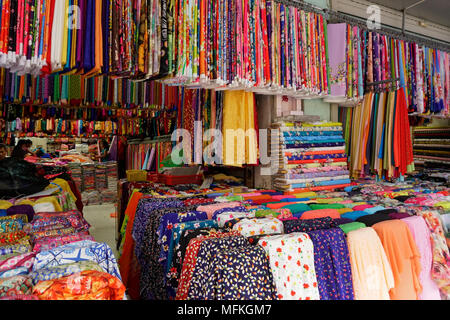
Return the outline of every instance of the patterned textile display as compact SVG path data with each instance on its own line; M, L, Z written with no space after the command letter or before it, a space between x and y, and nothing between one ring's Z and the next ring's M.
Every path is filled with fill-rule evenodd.
M41 300L122 300L125 293L125 287L119 279L107 273L93 270L88 270L80 272L74 277L68 276L52 280L38 282L36 286L33 289L33 295L35 295Z
M260 239L258 244L264 248L270 260L270 265L276 286L277 292L277 298L281 300L319 300L320 298L316 275L314 267L314 251L313 244L307 233L292 233L288 235L271 236Z
M71 243L53 249L49 251L44 251L40 252L36 255L36 259L33 266L33 272L43 268L48 268L68 264L79 261L91 261L95 262L103 268L103 270L120 279L121 278L115 257L111 249L108 245L87 240Z

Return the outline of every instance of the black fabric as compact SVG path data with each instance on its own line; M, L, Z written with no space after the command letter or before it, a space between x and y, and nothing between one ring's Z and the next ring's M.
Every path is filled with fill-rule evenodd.
M408 199L412 197L410 196L400 196L393 198L399 201L404 202Z
M26 161L13 158L6 158L0 161L0 199L7 199L20 196L30 195L44 190L49 185L49 181L43 177L36 174L37 170L35 165Z
M376 212L377 214L381 214L388 215L393 213L397 213L399 212L395 209L383 209L385 210L381 210Z
M360 222L365 224L368 227L370 227L377 223L389 220L392 220L392 218L390 218L388 214L384 213L380 213L382 212L380 211L374 214L364 216L357 219L356 218L356 222ZM386 210L381 210L384 211L388 211ZM395 209L394 212L396 212Z

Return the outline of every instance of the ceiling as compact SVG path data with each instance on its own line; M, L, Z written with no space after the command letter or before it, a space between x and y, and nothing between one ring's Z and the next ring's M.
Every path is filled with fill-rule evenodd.
M406 14L445 26L450 28L450 21L449 17L450 11L450 0L425 0L425 1L407 10ZM401 11L409 6L419 2L419 0L369 0L370 2L387 7L392 9Z

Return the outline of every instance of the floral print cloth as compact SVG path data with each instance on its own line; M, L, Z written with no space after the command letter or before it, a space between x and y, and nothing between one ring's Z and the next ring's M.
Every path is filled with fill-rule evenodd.
M69 243L76 242L84 240L89 240L94 241L95 239L86 231L81 232L67 235L51 237L46 238L42 238L38 240L34 243L33 251L38 252L43 251L47 251L55 248Z
M5 278L0 278L0 297L7 296L24 295L28 295L32 293L32 288L33 286L31 278L25 275L16 275L16 276Z
M175 248L177 248L183 232L187 230L192 230L206 228L217 228L218 226L216 220L206 220L202 221L194 221L183 223L179 223L174 226L172 237L169 248L168 265L171 265Z
M31 251L31 247L28 242L28 244L21 244L9 245L0 247L0 260L2 256L12 254L17 254L26 253Z
M258 235L262 235L279 234L283 233L283 223L275 217L269 216L262 219L246 219L242 220L233 226L233 230L236 230L246 237Z
M450 255L442 225L437 212L431 210L425 211L420 210L417 214L423 217L431 233L431 241L433 253L433 261L431 273L432 274L432 278L437 284L441 293L444 297L450 298Z
M214 228L202 228L200 229L188 229L183 231L181 235L178 243L174 249L173 256L170 267L167 272L166 277L167 290L168 298L171 300L175 299L178 286L178 281L180 277L182 269L184 258L189 244L192 239L203 237L211 237L215 234L222 234L227 232L226 230L222 230Z
M339 228L332 228L332 229L312 231L308 233L313 242L314 248L314 261L317 277L320 295L320 300L354 300L351 267L349 257L349 253L344 232Z
M29 237L26 232L22 231L18 231L16 232L0 233L0 244L7 245L16 243L22 239L29 239Z
M217 253L210 265L209 274L206 274L207 278L203 299L208 300L276 300L276 289L274 285L272 272L267 258L264 249L259 246L252 246L248 245L243 247L238 247L222 250Z
M281 300L318 300L320 299L314 263L314 249L313 244L308 234L304 233L292 233L290 234L265 237L259 240L259 245L265 250L270 261L271 268L277 291L277 298Z
M296 232L308 232L316 230L324 229L328 229L337 227L337 225L333 219L329 217L312 219L300 220L291 220L283 221L284 227L284 231L286 234Z
M179 279L179 285L177 289L176 296L176 300L187 300L190 286L194 273L196 266L198 254L200 249L203 242L209 239L222 238L236 237L239 235L235 232L225 233L212 233L206 236L201 236L195 239L191 239L186 250L182 268L181 275Z
M249 244L248 240L242 236L234 236L230 237L214 238L203 240L197 254L195 266L191 280L190 280L187 300L202 300L207 298L210 285L208 282L208 276L212 271L214 267L212 263L216 255L222 250L227 250L239 247L248 246Z
M0 261L0 272L2 272L13 269L21 267L26 267L30 271L33 266L36 254L33 252L30 252L21 254L2 261Z
M229 211L221 213L215 217L219 227L223 228L228 221L236 219L251 218L255 217L255 214L252 212L232 212Z

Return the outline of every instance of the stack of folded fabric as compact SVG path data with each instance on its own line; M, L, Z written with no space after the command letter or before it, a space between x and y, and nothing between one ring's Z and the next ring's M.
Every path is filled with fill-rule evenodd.
M80 163L68 163L68 168L71 173L72 178L78 190L81 191L83 190L83 175L81 165Z
M96 174L95 168L95 164L83 164L82 166L83 186L83 191L92 191L96 189L95 182L95 172Z
M305 190L310 190L314 191L323 190L331 190L339 188L343 188L350 185L345 142L341 123L325 122L303 123L290 123L285 122L275 125L280 129L279 148L280 170L274 179L274 185L278 190L294 192L301 192Z
M97 243L89 233L90 225L77 210L62 212L42 212L34 214L29 224L27 214L20 214L0 217L0 300L121 300L125 298L125 288L121 280L121 276L111 248L103 243Z
M102 191L102 197L103 203L114 203L117 201L118 191L117 192L118 173L117 162L109 162L105 163L106 168L107 184L107 189Z
M103 190L107 189L107 182L108 184L107 178L106 167L105 165L101 163L97 163L95 166L95 189L101 191L99 190Z

